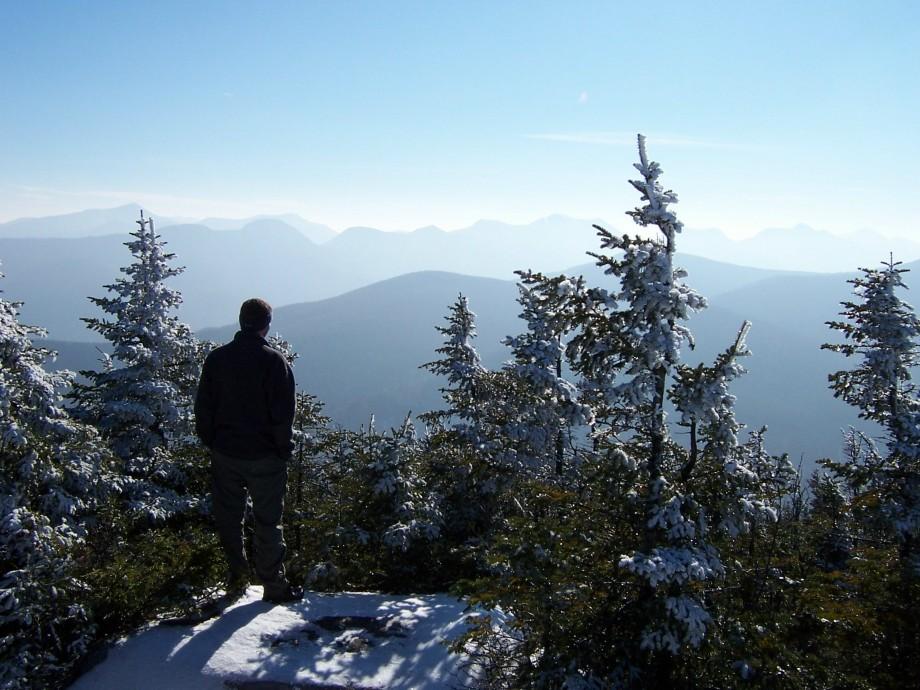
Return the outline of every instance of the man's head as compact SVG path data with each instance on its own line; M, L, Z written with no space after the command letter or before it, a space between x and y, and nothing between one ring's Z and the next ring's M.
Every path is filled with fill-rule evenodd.
M264 335L267 331L272 317L272 307L264 300L257 298L252 298L243 302L240 309L239 320L241 330L245 332L259 333Z

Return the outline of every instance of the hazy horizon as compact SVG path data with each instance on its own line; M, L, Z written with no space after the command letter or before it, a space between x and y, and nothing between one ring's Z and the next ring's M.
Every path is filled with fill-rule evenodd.
M238 222L242 224L263 218L276 218L284 221L285 216L293 216L304 222L323 225L336 234L358 228L366 228L391 233L410 233L433 228L449 233L464 230L482 223L495 223L513 226L526 226L557 217L602 224L620 230L624 229L630 232L639 231L625 214L619 221L600 217L584 218L561 212L551 213L522 220L510 220L505 218L479 217L467 224L459 226L450 226L434 222L412 227L389 227L375 224L363 225L333 226L289 210L270 213L260 213L243 216L236 216L221 213L204 216L187 217L170 212L166 209L150 208L135 201L110 207L88 207L44 215L31 215L8 218L0 217L0 225L19 222L66 216L87 212L102 212L135 207L142 209L147 217L151 217L158 222L158 227L169 227L175 225L208 225L208 221ZM802 229L831 234L844 239L865 233L874 233L890 239L914 240L916 236L909 234L891 234L869 227L840 231L803 222L798 222L783 226L773 226L756 229L748 234L740 234L729 229L714 226L706 227L685 226L685 231L694 232L718 231L725 235L727 239L735 241L750 239L764 232L780 230L796 231ZM126 226L125 233L134 230Z

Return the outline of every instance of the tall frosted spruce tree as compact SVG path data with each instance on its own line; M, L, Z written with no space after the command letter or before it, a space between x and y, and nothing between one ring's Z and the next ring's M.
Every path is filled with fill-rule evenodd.
M557 488L537 487L535 495L521 498L522 515L509 521L513 532L492 553L495 574L482 600L502 605L512 616L511 631L502 632L487 622L471 636L485 651L478 655L489 683L500 687L595 688L620 687L667 688L689 685L687 660L720 629L710 608L711 595L719 591L729 568L718 549L749 529L753 520L774 518L755 470L753 452L739 442L730 383L744 372L738 360L747 355L745 323L732 344L710 365L688 366L682 363L681 349L694 343L685 321L707 301L683 282L686 273L674 265L675 244L682 225L670 207L678 198L659 184L661 168L647 159L644 136L638 138L640 180L630 180L644 204L628 214L641 226L656 230L655 237L617 236L597 226L603 252L591 254L613 282L610 287L586 287L580 281L541 278L530 287L551 303L563 292L564 301L547 309L547 314L564 314L570 331L565 353L571 369L579 378L579 405L591 404L580 471ZM671 436L667 406L669 399L688 433L688 449ZM547 375L555 377L550 358L530 356L532 365L541 360ZM730 675L732 659L722 660Z
M188 493L189 476L178 460L179 451L191 441L191 402L204 352L189 328L174 315L182 300L179 292L167 286L167 281L181 273L184 269L170 265L175 255L165 252L164 243L156 233L152 219L145 219L142 211L137 230L131 234L134 239L126 243L134 262L120 270L125 276L104 288L112 295L89 299L106 315L101 318L85 318L88 328L98 333L112 345L112 356L105 358L102 371L80 371L88 382L75 384L71 396L76 416L96 426L122 463L125 493L132 508L157 521L196 506L197 497Z
M34 344L32 339L46 336L44 330L19 323L19 304L0 298L0 686L7 688L45 688L65 685L71 666L85 653L94 634L84 602L85 587L75 576L73 553L85 533L84 522L104 495L109 477L107 454L93 429L70 419L63 408L61 390L72 382L70 372L48 372L43 366L55 353Z
M847 474L860 490L872 485L879 497L881 506L897 536L905 573L920 579L920 398L917 387L912 380L912 370L920 364L920 322L911 305L900 299L898 291L905 288L900 263L891 260L878 269L861 269L863 275L849 281L854 287L855 301L843 302L842 321L827 322L830 328L842 334L845 340L843 344L827 344L822 347L857 359L856 368L837 371L829 376L830 385L836 397L859 409L860 417L876 422L886 430L887 455L872 453L868 462L861 464L837 465L837 469Z
M619 566L637 579L636 611L646 623L637 648L654 659L646 665L647 684L667 683L668 655L677 656L685 649L699 646L713 621L705 606L705 586L722 578L726 568L713 542L718 529L735 536L747 529L750 515L769 512L762 502L750 498L758 492L758 476L746 467L736 436L739 430L727 385L744 371L737 359L748 354L744 339L749 325L744 324L734 343L710 366L689 367L681 363L681 346L694 347L693 335L683 323L694 312L706 307L706 300L683 282L686 272L673 265L677 239L683 225L670 208L678 196L660 185L661 166L647 159L644 136L638 136L639 162L635 165L642 178L629 181L640 194L644 205L628 213L639 226L653 228L661 234L654 238L615 236L598 226L602 247L612 253L594 254L598 266L620 281L615 291L595 290L586 292L580 334L571 342L576 370L584 375L586 387L595 397L603 414L594 435L612 459L624 462L641 509L636 542L620 556ZM684 426L690 428L689 451L671 440L665 403L670 396Z
M891 611L884 645L880 650L884 667L903 683L913 683L920 673L920 501L920 396L911 375L920 362L920 322L911 305L901 299L898 293L906 288L901 277L906 271L891 259L875 269L861 268L862 275L851 280L855 299L843 303L843 320L828 322L829 327L843 335L844 342L823 345L828 349L855 360L855 367L833 373L828 377L834 395L858 409L860 417L878 423L885 431L886 452L877 449L874 443L866 441L859 452L853 452L855 432L851 430L847 436L847 461L824 463L838 476L845 480L852 495L853 508L859 506L861 536L868 536L874 543L894 541L900 566L889 584L893 597L885 604Z

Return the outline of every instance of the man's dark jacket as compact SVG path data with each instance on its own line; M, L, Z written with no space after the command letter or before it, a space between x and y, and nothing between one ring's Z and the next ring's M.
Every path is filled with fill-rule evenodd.
M274 455L289 458L292 451L292 427L295 411L295 384L292 371L281 353L274 349L257 333L241 331L236 333L233 341L212 351L205 360L195 403L196 431L204 445L232 457L252 459Z

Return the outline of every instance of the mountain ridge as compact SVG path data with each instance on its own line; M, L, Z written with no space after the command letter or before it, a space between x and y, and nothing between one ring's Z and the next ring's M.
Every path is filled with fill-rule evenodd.
M468 226L449 231L432 225L405 232L390 232L367 226L354 226L337 233L328 226L306 220L295 214L263 214L241 219L207 218L192 222L149 214L160 229L201 225L220 232L237 230L266 221L286 224L317 245L326 246L332 251L341 246L355 247L357 237L376 244L366 250L376 253L382 251L388 256L409 250L421 256L468 242L500 242L499 251L512 251L516 242L528 242L544 246L545 254L553 247L564 257L586 247L596 244L592 225L596 223L616 233L622 230L599 219L580 219L560 214L544 216L529 223L517 224L482 218ZM680 242L683 252L729 263L769 269L820 272L842 272L856 269L868 258L880 262L893 253L897 259L912 261L920 259L920 243L904 238L888 238L868 228L842 237L801 223L794 226L766 228L751 237L736 240L728 238L723 231L715 228L685 229ZM133 230L140 206L129 204L109 209L94 209L56 216L17 219L0 224L0 238L70 238L127 233ZM483 246L478 253L481 259L488 259L488 247ZM473 263L469 263L462 270L475 274Z

